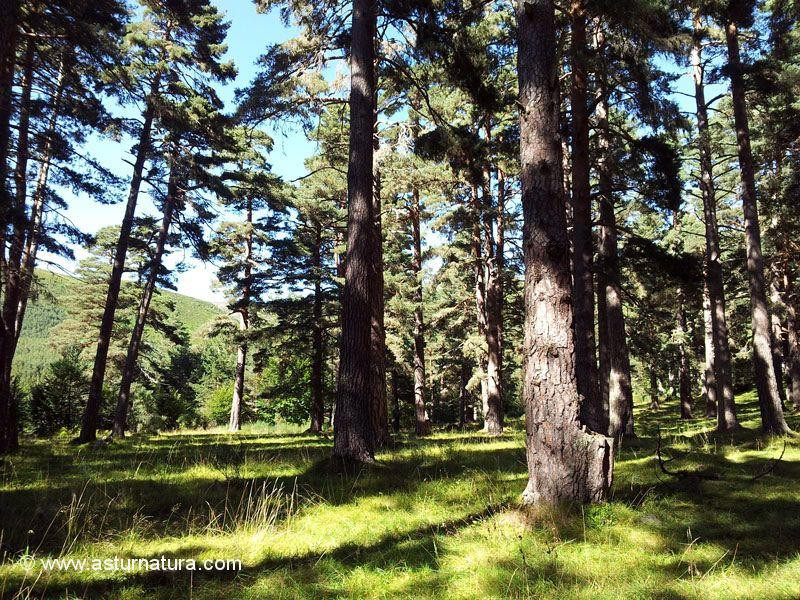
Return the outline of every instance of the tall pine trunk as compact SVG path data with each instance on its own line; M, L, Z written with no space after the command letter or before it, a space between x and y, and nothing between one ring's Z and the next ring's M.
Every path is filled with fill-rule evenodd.
M479 339L486 340L486 288L482 238L481 231L481 206L477 184L473 183L471 190L472 227L471 246L473 257L475 287L476 315L476 321ZM488 400L488 385L486 376L487 370L487 358L480 346L476 351L476 366L481 376L480 384L481 388L482 412L484 420L489 411Z
M14 330L15 334L15 347L20 337L32 285L42 228L46 191L53 151L54 138L58 121L61 113L61 103L64 89L65 59L62 55L56 82L56 87L50 100L51 112L39 161L39 167L31 204L31 210L27 225L28 229L25 242L25 248L22 259L20 289Z
M155 289L168 237L179 192L178 187L179 183L175 155L171 159L170 173L167 192L162 209L163 213L162 220L158 233L155 250L150 263L149 273L142 292L135 322L130 338L118 393L112 433L114 437L120 438L124 437L127 426L127 420L130 407L130 389L136 374L139 353L150 306Z
M685 305L685 296L683 291L680 287L678 291L676 317L676 323L679 337L678 344L678 352L680 412L681 419L692 419L692 400L690 367L687 346L689 335L687 324Z
M412 187L412 204L409 211L412 233L412 271L414 278L414 291L413 295L414 309L414 354L413 358L414 380L415 430L417 435L426 435L430 433L430 426L425 399L426 382L425 363L425 334L423 308L422 256L421 237L421 211L419 190L415 182Z
M714 179L707 103L705 97L702 51L703 32L699 12L695 11L693 18L693 45L691 56L694 78L700 166L700 184L703 201L705 236L705 284L708 289L713 348L713 373L716 385L715 395L717 402L717 429L721 431L731 431L739 428L733 392L731 359L727 321L725 311L725 299L719 235L716 210L716 193Z
M770 299L773 309L770 314L771 324L771 335L773 363L781 406L785 409L786 401L786 391L784 385L784 363L783 340L783 328L780 316L778 313L780 307L784 307L783 296L783 281L779 274L775 273L770 282Z
M370 277L372 321L371 325L372 395L372 412L375 447L384 447L392 441L389 428L386 386L385 310L383 262L381 177L379 168L376 163L373 170L374 185L372 213L373 215L372 248L372 272ZM374 148L377 152L378 137L374 135Z
M725 28L728 56L728 63L741 178L741 195L744 215L746 248L752 323L752 340L756 385L764 432L782 434L790 431L783 414L773 362L769 311L767 303L755 182L754 166L750 143L750 137L745 94L745 88L740 57L737 24L730 19Z
M324 362L323 314L322 307L322 258L321 254L322 244L322 226L319 221L315 221L315 238L312 253L312 263L314 287L313 306L312 357L311 386L312 401L310 431L314 433L321 433L323 428L324 414L323 382Z
M29 138L31 102L35 48L34 39L30 36L26 43L23 57L21 77L19 83L21 90L17 126L18 130L16 160L13 176L15 183L15 196L9 196L10 204L3 206L3 210L8 210L12 236L8 239L9 253L5 265L3 284L2 322L3 334L0 340L0 395L8 406L7 419L1 420L5 425L5 445L10 452L18 448L17 408L14 404L15 400L12 393L12 365L16 347L17 337L15 330L16 318L21 289L21 264L25 241L26 224L27 170L29 155ZM5 185L5 179L0 184Z
M613 459L613 441L602 435L589 432L580 423L580 401L575 374L571 277L565 207L561 177L558 125L558 88L554 8L552 0L519 0L517 4L520 123L521 192L524 221L523 240L525 270L525 304L523 384L523 400L526 416L526 453L530 479L522 498L529 503L557 503L563 501L591 502L604 500L612 481Z
M487 354L486 363L486 403L484 417L484 431L492 435L500 435L503 430L503 396L500 321L500 277L495 239L495 209L491 189L492 174L488 161L484 165L483 176L482 205L483 239L485 261L484 270L485 292L485 337ZM488 123L485 128L487 143L490 139L491 129Z
M375 436L372 415L372 379L371 340L372 322L371 281L373 265L373 197L374 65L377 8L375 0L354 0L352 22L349 159L348 166L348 218L347 247L341 321L340 363L334 420L334 439L333 456L343 462L358 461L371 463L374 459Z
M708 289L707 275L704 280L703 293L703 314L704 336L704 378L703 382L704 390L704 395L706 400L705 415L708 418L715 418L717 414L718 392L718 382L716 377L715 364L714 336L712 318L711 301Z
M253 248L253 216L252 199L248 196L246 203L246 224L245 257L243 273L243 283L241 303L239 310L241 332L245 339L240 339L237 348L237 359L235 371L234 387L229 420L229 431L233 432L241 430L241 415L244 398L247 354L248 346L246 338L250 322L250 313L252 278Z
M607 362L609 419L608 435L615 438L634 435L631 373L621 290L618 256L617 230L611 166L606 157L611 144L609 126L608 90L604 74L600 74L599 99L597 108L599 144L601 156L598 165L600 229L599 260L602 273L602 289L598 289L598 295L602 294L605 314L604 351ZM605 44L601 32L598 45L601 49Z
M800 410L800 336L798 330L800 323L798 319L798 298L795 288L794 274L791 269L791 265L786 264L784 274L784 291L786 300L788 360L789 382L789 399L795 411Z
M592 224L589 149L589 128L587 86L586 45L586 14L583 0L573 0L571 6L571 40L570 55L572 71L570 100L572 115L571 187L572 217L572 267L574 291L573 295L575 324L576 370L578 389L583 398L581 409L582 421L594 431L607 431L607 414L604 410L599 388L595 338Z
M83 414L81 432L76 441L82 443L93 441L96 437L109 349L115 314L118 302L127 251L146 160L150 150L153 120L155 115L154 98L160 84L160 75L153 80L144 115L143 122L136 150L136 157L124 215L120 227L120 234L116 246L104 309L101 321L87 403Z

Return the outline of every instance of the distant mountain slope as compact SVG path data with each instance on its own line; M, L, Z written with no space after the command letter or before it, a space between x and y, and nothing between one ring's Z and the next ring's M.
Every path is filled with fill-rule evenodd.
M68 316L62 303L71 277L44 270L37 270L38 283L34 299L29 303L14 363L14 374L22 380L30 381L55 358L54 350L50 344L51 330ZM191 336L212 320L224 313L222 309L212 303L162 289L162 293L173 301L176 315Z

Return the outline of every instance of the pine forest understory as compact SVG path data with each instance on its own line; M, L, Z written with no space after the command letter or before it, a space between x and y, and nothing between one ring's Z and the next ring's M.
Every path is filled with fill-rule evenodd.
M0 598L106 598L800 598L800 235L800 2L788 0L0 0Z

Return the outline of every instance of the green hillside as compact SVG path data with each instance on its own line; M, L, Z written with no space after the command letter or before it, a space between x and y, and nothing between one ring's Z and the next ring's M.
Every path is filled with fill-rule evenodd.
M29 381L52 361L57 352L50 342L52 329L66 318L67 314L63 304L70 281L69 276L43 270L37 270L37 283L34 297L28 305L22 332L14 362L14 374L24 381ZM206 324L224 312L212 303L169 291L162 290L162 294L173 301L175 308L175 316L184 326L191 337Z

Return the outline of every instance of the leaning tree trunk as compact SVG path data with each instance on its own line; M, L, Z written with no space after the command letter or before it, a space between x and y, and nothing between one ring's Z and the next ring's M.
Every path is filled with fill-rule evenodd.
M740 58L737 25L731 20L725 25L733 109L737 136L737 144L741 177L741 193L744 216L752 327L752 341L756 384L763 428L764 432L782 434L790 432L783 414L773 362L769 312L766 295L760 228L756 195L754 166L750 143L750 137L745 94L745 88Z
M22 65L23 69L19 83L21 90L17 126L18 130L16 160L14 171L15 195L9 197L11 203L1 208L10 212L11 236L9 240L9 254L5 266L3 286L2 321L3 335L0 339L0 395L8 406L8 417L5 422L5 444L10 452L18 448L18 426L16 418L17 410L12 392L12 365L16 347L17 336L14 329L21 289L21 263L25 241L26 223L27 171L29 152L29 132L35 48L34 39L30 36L27 41ZM5 180L0 180L0 185L6 186Z
M373 462L374 458L375 437L372 418L372 375L371 346L372 317L371 286L374 225L372 211L373 196L374 66L374 43L377 7L375 0L354 0L352 23L349 160L348 167L348 218L347 249L341 320L340 362L334 422L334 439L333 456L342 461Z
M412 272L415 279L413 300L414 304L414 355L413 359L414 377L415 427L416 435L428 435L430 431L430 423L428 417L425 400L426 379L425 366L425 336L423 306L422 258L420 212L420 196L418 187L415 183L412 188L412 204L409 211L412 233Z
M501 283L497 263L494 228L494 204L491 189L491 170L488 162L484 164L482 189L483 207L482 205L483 239L485 262L484 268L485 294L485 337L487 354L486 365L486 401L484 417L484 431L492 435L500 435L503 430L503 411L501 349L499 314L500 288ZM490 138L491 132L489 123L485 128L487 142Z
M62 55L59 67L55 90L50 101L52 111L45 134L35 188L33 193L31 211L29 218L21 269L20 294L16 314L15 329L15 348L21 333L33 279L41 234L48 178L53 152L54 138L59 117L64 88L65 59Z
M312 397L310 432L315 433L321 433L323 428L324 414L323 382L324 364L324 354L325 350L322 303L322 258L321 254L322 244L322 224L316 220L315 225L315 239L312 254L312 263L314 287L313 310L312 351L311 389Z
M614 440L587 430L580 422L580 398L577 388L574 358L575 352L572 324L571 280L564 197L560 179L555 22L553 0L519 0L517 5L520 124L521 196L524 220L523 237L525 272L525 303L523 385L523 400L526 416L526 453L530 480L522 497L526 503L591 502L604 500L612 481Z
M685 299L683 290L679 287L677 298L676 322L678 331L679 379L680 415L681 419L692 419L692 399L689 358L687 350L687 346L689 334L687 324L685 305Z
M131 386L136 374L139 352L151 302L155 289L177 200L178 184L177 167L173 162L177 159L173 156L166 196L164 200L162 221L158 232L155 251L151 260L149 273L142 292L135 322L130 338L122 375L114 419L112 435L117 438L124 437L127 426L127 420L130 407L130 394Z
M607 414L604 410L599 388L595 338L592 224L589 149L589 123L588 112L586 50L586 14L583 0L573 0L571 6L571 41L570 56L572 64L571 106L572 116L571 188L572 210L572 267L574 291L573 295L575 324L576 370L578 389L584 399L581 406L582 421L594 431L607 431Z
M694 34L691 56L694 78L700 166L700 184L703 202L705 234L705 284L708 289L713 349L713 373L716 385L715 395L717 402L717 429L721 431L731 431L739 428L734 399L732 380L731 359L727 322L725 311L725 300L719 236L716 209L716 197L709 127L708 108L705 97L702 51L703 32L698 10L693 17Z
M160 84L160 75L154 79L144 114L144 118L137 146L137 153L125 211L120 228L120 234L116 246L104 309L101 320L96 352L87 403L83 414L81 432L76 441L82 444L95 440L102 397L103 386L115 314L118 302L127 251L142 179L144 165L150 150L152 127L154 116L154 98Z

